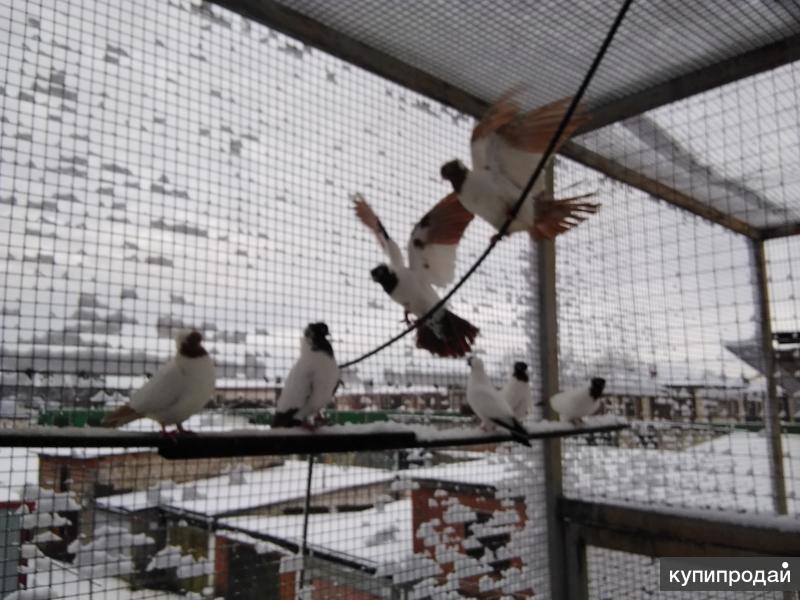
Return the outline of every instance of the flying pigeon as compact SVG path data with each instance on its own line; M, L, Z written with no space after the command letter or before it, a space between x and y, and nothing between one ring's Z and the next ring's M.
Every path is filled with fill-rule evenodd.
M473 130L471 141L472 168L471 172L460 160L452 160L441 167L441 176L451 183L465 209L481 217L499 231L511 212L559 125L571 99L566 98L524 113L512 99L515 92L511 91L503 96L490 108ZM596 212L600 205L584 201L592 193L555 200L546 189L544 176L540 176L507 231L508 234L526 230L535 240L552 239L582 222L588 215ZM583 124L590 119L582 113L578 113L569 123L559 139L556 150Z
M450 194L430 210L413 229L408 245L409 267L406 267L401 249L390 237L383 225L368 203L360 194L355 194L354 201L356 215L375 235L379 243L389 258L389 264L381 264L370 271L372 279L379 284L390 297L404 308L406 323L410 314L420 317L427 313L440 299L433 286L444 286L454 278L456 245L473 217L462 208L455 194ZM424 323L417 328L417 347L425 349L436 355L446 357L461 357L471 350L471 345L480 330L443 306Z
M528 433L523 426L514 415L500 392L494 388L486 373L482 360L476 356L471 356L467 362L471 369L466 390L467 401L474 412L481 419L483 428L487 429L499 426L509 431L515 441L527 446L531 445L528 439Z
M550 405L560 416L562 420L568 420L577 426L582 423L582 417L593 414L599 407L602 402L601 398L605 385L605 378L592 378L589 385L585 385L557 393L550 398Z
M182 425L183 421L202 410L215 393L215 370L214 363L201 343L202 335L196 330L181 330L175 337L177 353L165 364L138 390L132 395L129 403L120 407L104 418L102 424L109 427L119 427L142 417L153 419L161 424L163 434L167 435L166 425L177 425L177 432L186 433Z
M276 412L272 422L272 427L288 427L303 426L309 419L313 419L332 399L339 382L339 371L329 339L329 329L323 321L307 325L300 343L300 356L287 376L277 404Z
M514 364L514 369L511 376L503 388L502 395L516 419L523 420L529 412L531 401L529 378L527 371L528 365L524 362L519 361Z

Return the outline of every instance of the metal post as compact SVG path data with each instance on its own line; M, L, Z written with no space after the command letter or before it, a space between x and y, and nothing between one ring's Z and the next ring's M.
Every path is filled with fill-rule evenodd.
M783 462L783 456L775 376L775 366L767 271L764 241L753 241L754 261L757 278L756 292L757 320L759 328L755 336L760 336L763 372L767 383L767 391L764 401L763 412L772 486L773 501L776 513L787 514L787 504Z
M549 407L549 398L558 391L559 385L557 327L556 274L555 245L554 241L539 241L536 247L538 295L538 316L539 326L538 337L543 418L550 420L559 418ZM550 598L567 598L567 582L571 577L566 568L565 528L558 514L558 500L562 494L561 445L558 439L544 440L544 464L546 487L545 492L550 584ZM547 189L552 192L554 185L553 163L551 160L545 172Z
M302 538L301 549L300 549L303 562L299 580L298 595L301 594L305 586L305 576L308 557L308 550L307 539L310 504L311 488L313 472L314 454L309 454L307 458L308 465L306 490L304 502L303 521Z

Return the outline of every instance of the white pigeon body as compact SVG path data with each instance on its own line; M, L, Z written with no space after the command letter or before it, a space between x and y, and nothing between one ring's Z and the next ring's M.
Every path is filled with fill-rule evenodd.
M557 393L550 398L550 405L560 416L561 420L571 420L576 421L597 411L602 401L602 394L606 380L599 378L594 378L587 384Z
M466 209L488 222L494 229L499 230L505 222L521 191L507 181L499 180L486 170L468 172L459 196L460 200ZM533 225L533 203L527 200L509 228L509 233L524 230ZM529 213L530 226L526 227L525 223Z
M322 323L310 324L300 342L300 356L287 375L276 408L276 414L284 413L291 422L303 422L316 416L332 399L339 380L339 370L331 346L323 341L328 328ZM311 329L315 326L324 326L325 333L316 333ZM278 427L289 424L278 421Z
M392 269L398 280L396 287L388 294L391 299L403 307L405 311L417 317L421 317L429 311L440 299L433 287L423 280L416 276L414 272L404 266L392 265Z
M182 331L176 337L177 353L156 372L154 376L132 395L129 403L121 407L105 418L104 423L111 426L119 426L142 417L150 418L163 425L180 425L184 420L201 411L214 395L215 387L215 369L213 361L200 344L202 338L197 331Z
M159 370L146 384L131 396L130 407L139 414L157 421L163 425L172 425L180 423L202 410L213 396L215 389L215 369L212 359L207 355L195 358L189 358L177 355L164 365Z
M529 412L531 404L531 392L530 385L527 374L527 364L518 362L515 365L514 371L504 386L501 393L512 413L518 420L522 420L526 418Z
M469 405L482 422L482 426L494 429L497 425L504 428L514 435L516 440L526 445L530 445L526 438L526 432L519 423L503 396L491 383L481 359L474 356L469 359L468 363L471 369L468 379L466 391L466 398Z

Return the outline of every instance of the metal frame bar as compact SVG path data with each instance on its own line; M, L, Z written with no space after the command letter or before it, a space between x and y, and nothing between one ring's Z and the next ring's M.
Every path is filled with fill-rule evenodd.
M764 241L753 241L753 259L757 280L755 292L758 320L758 330L756 335L760 336L762 353L763 367L762 373L766 376L767 390L763 408L765 429L772 487L773 502L775 510L778 514L787 514L788 511L784 473L783 456L775 371L775 362L769 296L768 277Z
M539 351L543 419L558 421L558 416L551 408L548 401L559 389L557 300L556 291L556 246L553 240L540 240L536 245L539 326L537 330ZM563 493L562 480L561 445L557 438L544 442L544 466L546 486L545 496L550 583L550 596L554 598L571 598L578 600L585 597L569 587L574 578L568 571L566 536L562 521L558 517L558 500ZM554 163L551 159L545 170L545 189L552 190L554 186Z
M726 556L759 554L782 556L797 556L800 552L800 523L788 517L754 515L742 520L741 516L694 509L680 509L655 506L645 508L639 505L589 502L581 500L561 498L559 504L559 516L572 527L576 527L582 540L587 544L655 557L662 556Z
M561 154L586 166L633 187L665 201L673 205L754 240L761 238L759 230L736 218L703 203L694 198L663 183L648 177L621 164L585 148L573 141L568 141L560 150Z

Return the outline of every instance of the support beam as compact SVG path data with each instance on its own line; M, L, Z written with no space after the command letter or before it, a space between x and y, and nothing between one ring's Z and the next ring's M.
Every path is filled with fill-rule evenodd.
M537 292L539 327L531 332L532 343L538 346L541 386L540 397L543 402L543 419L558 421L558 416L551 408L548 401L559 389L556 277L556 246L553 240L542 240L536 243ZM545 496L550 583L550 598L570 598L581 600L586 597L569 595L569 582L576 575L568 572L568 567L581 564L581 558L574 555L567 560L566 533L562 522L558 517L558 499L562 494L561 440L553 439L544 442L544 468L546 485ZM554 164L552 159L546 167L545 176L546 189L552 191L554 187Z
M694 509L684 509L653 506L645 508L639 505L620 503L598 503L572 499L560 498L559 514L569 525L580 528L581 535L587 544L651 556L719 556L754 555L797 556L800 551L800 522L789 517L732 514Z
M800 60L800 35L795 35L678 77L592 110L592 121L580 129L578 134L598 129L610 124L718 87Z
M786 485L784 473L782 443L776 380L776 365L772 331L767 268L764 241L753 241L753 261L756 274L755 301L757 313L756 330L756 338L761 344L761 357L763 368L759 370L766 377L767 391L764 401L763 412L768 460L774 508L777 514L787 514L788 510L786 492Z
M573 141L569 141L563 146L560 152L565 156L610 177L663 200L678 207L754 240L759 238L759 233L757 229L734 217L707 205L686 194L624 166L620 163L587 149Z
M777 226L763 228L758 231L760 240L767 240L798 235L800 235L800 223L795 222Z
M271 0L211 0L217 4L250 19L295 38L302 42L375 74L454 108L466 114L478 117L487 109L487 103L456 87L413 66L344 34L305 15Z

